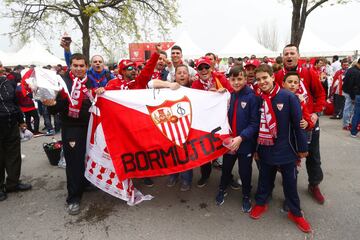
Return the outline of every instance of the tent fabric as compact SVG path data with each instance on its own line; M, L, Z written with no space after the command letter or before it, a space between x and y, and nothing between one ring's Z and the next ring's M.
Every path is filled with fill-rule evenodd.
M360 50L360 33L358 34L353 38L344 44L344 45L340 47L341 50L346 51L353 51Z
M65 61L60 59L43 48L43 47L35 38L31 38L18 52L11 54L7 54L2 62L5 66L28 65L33 64L39 66L51 65L55 65L59 64L66 65Z
M243 27L242 27L234 38L218 53L220 57L240 57L249 56L253 54L254 54L258 57L269 56L277 56L277 54L261 45L248 31L248 30Z
M306 29L303 34L301 42L299 47L299 51L301 56L330 56L335 54L339 52L339 49L316 36L311 30L307 29Z
M188 32L184 31L174 40L175 44L173 45L177 45L181 47L182 49L182 54L184 59L195 59L203 56L206 54L205 50L204 50L194 43ZM171 49L171 47L167 52L170 57Z

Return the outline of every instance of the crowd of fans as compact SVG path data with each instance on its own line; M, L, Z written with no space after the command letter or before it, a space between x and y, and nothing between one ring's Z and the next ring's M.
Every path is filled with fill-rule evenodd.
M351 57L340 59L335 55L331 63L324 58L301 59L297 47L290 44L284 47L282 56L272 59L267 57L257 58L254 54L249 57L229 58L227 64L223 64L214 53L208 53L196 60L183 60L181 46L172 46L170 59L160 46L156 45L156 51L145 63L141 64L125 59L118 64L106 67L102 55L91 56L90 67L86 58L80 53L71 54L70 42L62 39L61 45L64 49L67 66L44 67L53 70L62 76L70 94L66 95L62 90L55 99L48 99L41 101L34 101L32 93L21 84L21 74L22 66L16 66L13 70L0 66L0 127L2 133L0 139L0 200L5 200L8 192L32 189L30 184L21 183L19 179L21 164L19 132L18 126L23 130L27 127L35 136L50 135L61 132L66 169L68 195L67 200L69 214L74 215L80 213L80 200L89 183L84 176L87 127L90 115L88 110L95 95L99 95L109 90L124 90L167 87L173 89L182 86L206 91L231 92L231 97L228 117L232 132L232 138L228 144L229 152L223 156L223 161L214 160L213 165L222 169L222 173L215 204L222 205L227 194L226 188L240 189L242 183L242 209L256 220L267 210L274 185L274 181L277 171L282 174L285 199L283 207L288 213L288 217L304 232L312 231L310 225L303 215L297 190L297 166L302 158L306 158L306 167L309 178L308 191L318 203L323 204L325 200L319 186L323 178L321 163L319 141L320 132L319 116L334 106L331 119L343 119L343 128L350 131L350 136L357 137L360 114L360 59L353 62ZM174 187L180 178L181 185L180 190L187 191L191 189L193 174L192 169L169 177L167 187ZM259 179L253 205L251 199L252 160L255 160L259 171ZM197 183L198 188L206 186L212 170L212 163L201 166L201 176ZM240 181L233 178L232 169L238 159ZM154 185L153 179L145 177L144 182L149 187ZM44 120L45 128L40 130L40 115ZM51 122L51 115L54 119L54 126Z

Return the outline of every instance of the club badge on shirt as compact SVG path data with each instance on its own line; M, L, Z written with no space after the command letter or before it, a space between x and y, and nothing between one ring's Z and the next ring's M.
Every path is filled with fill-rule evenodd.
M279 103L276 105L279 111L281 111L283 108L284 104L283 103Z
M245 106L246 108L247 102L245 102L241 101L241 106L244 110Z

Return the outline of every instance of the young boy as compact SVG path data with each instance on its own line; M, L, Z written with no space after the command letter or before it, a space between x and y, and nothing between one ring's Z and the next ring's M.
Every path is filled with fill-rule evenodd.
M232 132L232 140L229 146L229 148L233 154L228 153L223 156L223 161L222 174L219 187L219 191L216 197L217 206L223 204L227 186L231 183L232 177L231 173L236 160L238 160L238 166L240 178L242 182L242 194L243 192L242 208L243 212L249 212L251 209L250 194L251 190L252 160L256 145L256 139L259 127L260 116L259 115L259 98L255 96L254 91L247 85L246 76L243 68L239 66L235 66L229 71L230 80L230 84L234 91L231 95L230 106L228 112L228 117Z
M286 205L289 207L288 218L296 223L298 228L305 232L311 232L311 226L303 216L300 206L300 201L297 190L296 159L306 157L307 153L307 144L305 132L300 126L300 122L302 118L301 109L299 101L293 93L282 89L275 83L272 68L266 64L261 64L255 71L256 77L261 91L260 95L262 102L260 109L261 114L257 153L260 160L259 178L257 192L255 198L256 204L250 213L250 217L254 219L259 219L267 209L267 199L273 188L277 169L279 169L282 175L284 192Z
M169 88L174 90L180 87L181 86L186 87L190 87L190 78L189 69L187 65L181 64L175 68L175 81L177 82L171 82L159 80L152 80L148 83L148 87L151 88ZM179 173L171 174L169 177L167 184L168 187L174 187L176 184L180 174L181 182L180 191L189 191L191 188L193 174L193 170L189 170Z
M303 119L300 122L300 126L307 131L310 131L314 126L313 120L312 122L311 120L311 116L307 108L305 99L301 94L297 94L300 87L300 77L298 73L294 71L290 71L285 74L282 87L285 89L290 91L295 94L298 98L300 102L302 114ZM311 137L311 132L307 135Z

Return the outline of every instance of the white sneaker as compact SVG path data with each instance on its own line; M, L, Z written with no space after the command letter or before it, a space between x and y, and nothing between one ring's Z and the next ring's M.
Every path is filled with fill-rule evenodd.
M70 203L72 204L68 204L68 206L67 210L70 215L78 215L80 212L80 204L78 203Z

